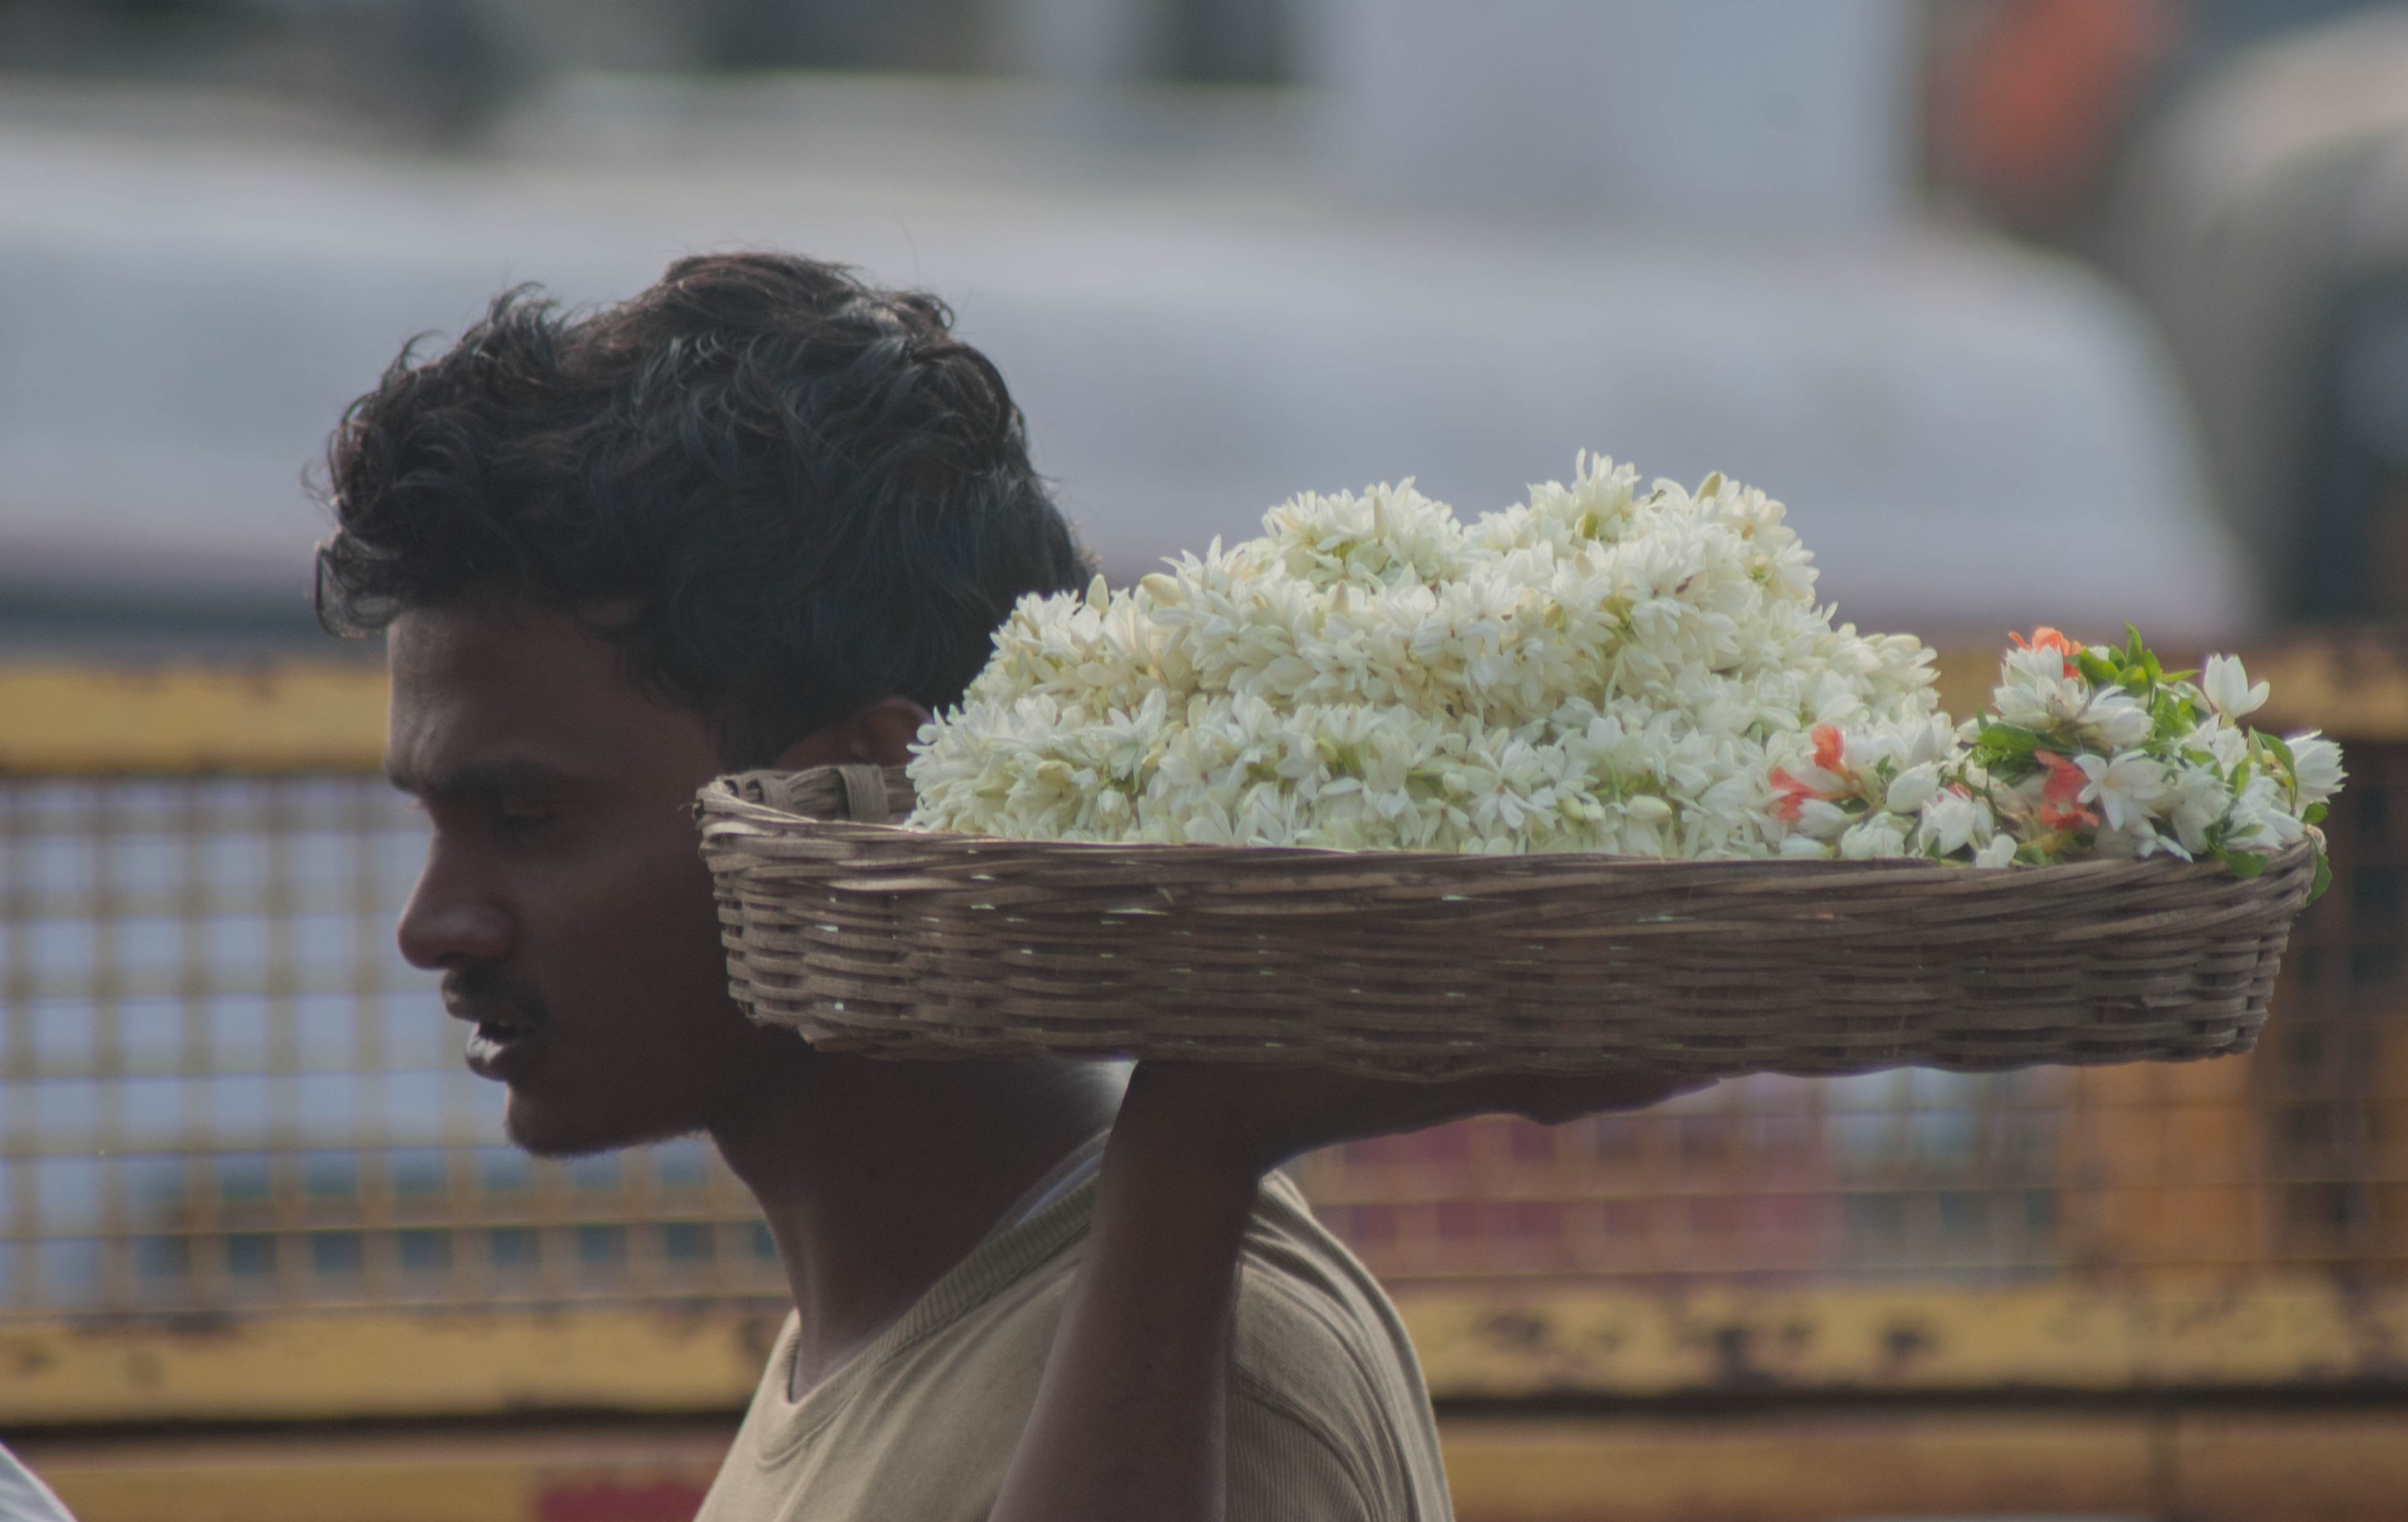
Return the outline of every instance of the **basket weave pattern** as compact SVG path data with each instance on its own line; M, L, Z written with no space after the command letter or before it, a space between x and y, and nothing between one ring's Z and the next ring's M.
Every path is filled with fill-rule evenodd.
M1457 1077L1501 1070L1578 1073L1641 1065L1704 1074L1844 1072L1915 1062L1962 1070L2195 1057L2248 1051L2263 1023L2282 949L2313 882L2313 849L2295 845L2253 880L2166 857L1988 871L1909 862L1685 862L1565 854L1502 856L1027 841L918 831L860 821L909 811L902 768L847 768L722 778L697 802L737 998L757 1019L794 1027L819 1047L909 1056L1103 1055L1325 1066L1391 1077Z

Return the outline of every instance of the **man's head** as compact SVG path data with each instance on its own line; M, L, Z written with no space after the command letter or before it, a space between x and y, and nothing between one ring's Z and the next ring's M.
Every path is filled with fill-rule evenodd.
M581 315L513 292L446 352L421 364L406 353L347 413L329 448L328 490L339 526L320 555L320 590L330 623L387 631L394 682L388 767L427 806L435 831L427 866L400 928L406 955L446 973L447 1002L481 1027L471 1053L509 1082L512 1136L539 1152L592 1150L728 1122L806 1058L797 1040L750 1027L727 998L714 909L685 808L695 789L722 768L900 757L924 711L951 704L988 655L990 633L1022 594L1076 588L1087 567L1027 458L1018 413L993 366L950 334L948 313L930 297L870 290L838 267L747 253L688 259L630 302Z

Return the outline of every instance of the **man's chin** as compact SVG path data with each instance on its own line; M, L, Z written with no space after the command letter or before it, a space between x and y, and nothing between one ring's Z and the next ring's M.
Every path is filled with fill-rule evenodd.
M509 1094L504 1113L504 1133L509 1142L531 1156L547 1158L567 1158L640 1145L689 1133L700 1127L693 1125L678 1125L654 1117L606 1116L584 1111L566 1112L563 1107L535 1102L513 1088Z

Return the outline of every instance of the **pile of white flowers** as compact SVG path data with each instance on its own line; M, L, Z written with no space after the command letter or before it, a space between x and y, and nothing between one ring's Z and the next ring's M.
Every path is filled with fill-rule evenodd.
M2044 643L2009 656L1997 720L1958 727L1936 711L1931 652L1911 635L1861 635L1813 600L1814 570L1776 500L1713 475L1694 492L1584 455L1572 482L1533 487L1528 501L1466 525L1410 484L1294 499L1266 515L1262 538L1180 560L1130 589L1023 599L960 706L925 728L911 768L918 827L1033 839L1500 853L1584 851L1675 857L1922 856L1994 865L2077 854L2270 851L2299 836L2310 809L2339 783L2338 752L2320 739L2283 743L2229 727L2239 714L2145 666L2146 690L2128 691L2128 672ZM2208 685L2239 680L2238 667L2211 666Z

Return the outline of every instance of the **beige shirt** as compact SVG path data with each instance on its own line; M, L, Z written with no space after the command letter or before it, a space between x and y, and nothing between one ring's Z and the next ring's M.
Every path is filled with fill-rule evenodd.
M739 1431L696 1522L983 1522L1029 1412L1088 1225L1095 1193L1093 1174L989 1238L860 1354L796 1401L788 1397L797 1327L790 1316ZM1451 1515L1429 1403L1410 1343L1391 1306L1363 1267L1312 1218L1291 1184L1274 1173L1259 1195L1244 1241L1236 1309L1228 1408L1228 1522L1450 1522Z

